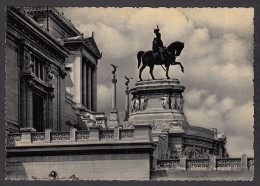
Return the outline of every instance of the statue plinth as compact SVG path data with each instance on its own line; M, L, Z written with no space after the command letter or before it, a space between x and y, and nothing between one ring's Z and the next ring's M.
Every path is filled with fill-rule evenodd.
M151 123L155 130L160 125L164 125L164 129L170 129L175 128L179 126L187 124L186 118L183 111L184 101L182 94L185 88L185 87L181 86L178 79L158 79L160 80L155 80L139 81L136 83L134 88L129 91L132 95L131 106L131 114L128 121L137 122L144 122Z
M110 114L107 126L109 127L107 128L113 128L119 126L120 121L118 116L118 112L116 108L112 108L110 112Z
M183 155L189 158L209 158L210 155L215 155L219 157L225 157L224 152L226 152L224 138L217 138L217 129L211 129L190 125L187 121L183 111L184 103L183 93L186 87L180 85L179 79L160 79L156 80L138 81L133 88L129 91L132 95L131 106L131 113L128 122L128 127L135 127L139 125L148 125L152 126L152 134L154 141L158 140L158 136L164 137L168 142L168 158L179 158Z

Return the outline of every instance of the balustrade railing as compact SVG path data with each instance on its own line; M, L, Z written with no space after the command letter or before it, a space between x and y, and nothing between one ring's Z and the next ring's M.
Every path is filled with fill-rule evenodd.
M88 140L89 138L89 131L82 130L84 131L76 131L76 139L77 141L84 140Z
M170 160L158 159L156 164L154 168L156 169L154 170L185 170L189 171L202 170L206 170L211 171L209 170L222 171L234 171L243 169L246 170L252 170L254 167L254 158L249 158L245 156L247 155L244 155L240 158L217 158L214 156L204 159L186 159L186 157L183 157L179 159L175 160Z
M129 138L134 138L134 129L124 129L120 130L120 139Z
M239 158L223 158L221 159L216 159L216 167L218 170L223 169L230 169L238 167L241 167L242 165L241 159Z
M143 140L152 141L151 133L146 131L151 131L151 125L138 125L133 129L123 129L120 127L116 127L113 129L105 129L99 126L93 126L88 129L90 130L78 130L73 128L69 131L51 131L50 129L46 129L45 132L36 132L32 130L21 131L21 133L7 133L7 145L12 146L17 146L15 145L24 146L34 143L36 145L41 145L44 143L62 143L60 142L73 143L77 142L86 143L96 141L96 142L100 141L111 140L115 141L126 140L138 140L136 141Z
M38 141L44 141L45 139L45 133L43 132L35 132L37 133L32 133L31 135L31 139L33 142Z
M110 139L114 138L114 130L102 130L104 131L100 131L99 135L100 133L100 139Z
M195 160L188 159L186 163L187 165L187 170L208 170L210 167L210 159L193 159Z
M50 137L51 135L51 141L63 141L70 140L70 132L51 132L51 133Z
M7 135L7 143L14 143L20 141L21 141L22 134L20 133L11 133Z
M166 170L169 169L179 169L180 167L180 160L161 160L157 162L157 169L163 170L166 169Z

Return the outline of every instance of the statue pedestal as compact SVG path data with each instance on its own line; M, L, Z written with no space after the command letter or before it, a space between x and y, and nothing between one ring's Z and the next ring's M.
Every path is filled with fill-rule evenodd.
M146 122L152 125L154 129L158 128L171 129L171 124L172 126L183 124L187 124L186 118L183 112L184 100L182 94L185 88L178 83L180 83L178 79L161 79L159 80L155 80L141 81L137 82L135 88L131 89L130 92L133 97L131 101L131 110L132 112L129 118L129 121L136 122Z
M107 128L114 128L120 126L119 122L120 123L118 115L118 112L116 108L112 108L110 112L110 114L107 126L109 127Z
M184 103L183 93L186 87L181 86L178 79L160 79L158 80L152 80L140 81L136 83L134 88L129 91L132 95L131 104L131 113L128 122L128 127L135 127L141 125L148 125L152 127L152 133L153 139L158 141L161 145L166 143L164 151L166 153L168 158L179 158L183 155L189 158L207 158L211 155L218 155L220 157L224 157L222 152L225 148L225 140L216 137L217 131L214 129L209 129L191 125L187 122L186 117L183 111ZM159 153L162 150L156 149Z

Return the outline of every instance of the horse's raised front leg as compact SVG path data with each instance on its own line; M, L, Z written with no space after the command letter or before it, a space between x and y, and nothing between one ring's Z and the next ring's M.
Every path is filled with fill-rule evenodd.
M155 79L153 75L153 73L154 65L153 65L151 66L150 67L150 74L153 80L154 79Z
M142 80L141 76L142 72L146 66L143 65L140 69L139 74L139 78L141 82Z
M180 65L181 69L181 70L184 74L184 68L180 62L174 62L176 63L172 65L178 65L176 64Z
M167 79L170 79L169 75L168 77L169 65L167 65L166 68L166 75Z

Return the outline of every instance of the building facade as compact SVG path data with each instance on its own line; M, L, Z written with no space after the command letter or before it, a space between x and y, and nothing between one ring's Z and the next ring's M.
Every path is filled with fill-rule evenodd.
M113 103L108 124L104 113L98 112L97 103L97 73L98 61L102 56L95 42L94 33L89 37L84 37L65 16L54 8L44 7L23 8L9 7L6 10L6 152L6 179L17 180L175 180L200 180L218 179L225 180L236 179L249 180L253 178L254 159L245 155L238 158L228 158L226 147L226 135L218 134L216 129L210 129L194 126L189 124L183 111L184 103L183 94L185 87L181 86L178 79L137 81L134 88L126 91L126 115L124 125L119 125L116 106L116 84L115 67L112 82L114 86ZM132 94L131 105L131 113L129 109L129 94ZM226 174L228 170L230 174Z
M18 132L21 128L25 128L29 130L43 131L46 129L51 129L55 131L68 130L72 127L80 128L86 126L88 122L98 122L104 124L105 118L103 113L97 113L97 65L101 55L94 39L94 35L86 38L74 27L72 23L54 8L43 7L27 8L21 8L9 7L7 11L6 53L6 109L7 131L12 132Z

